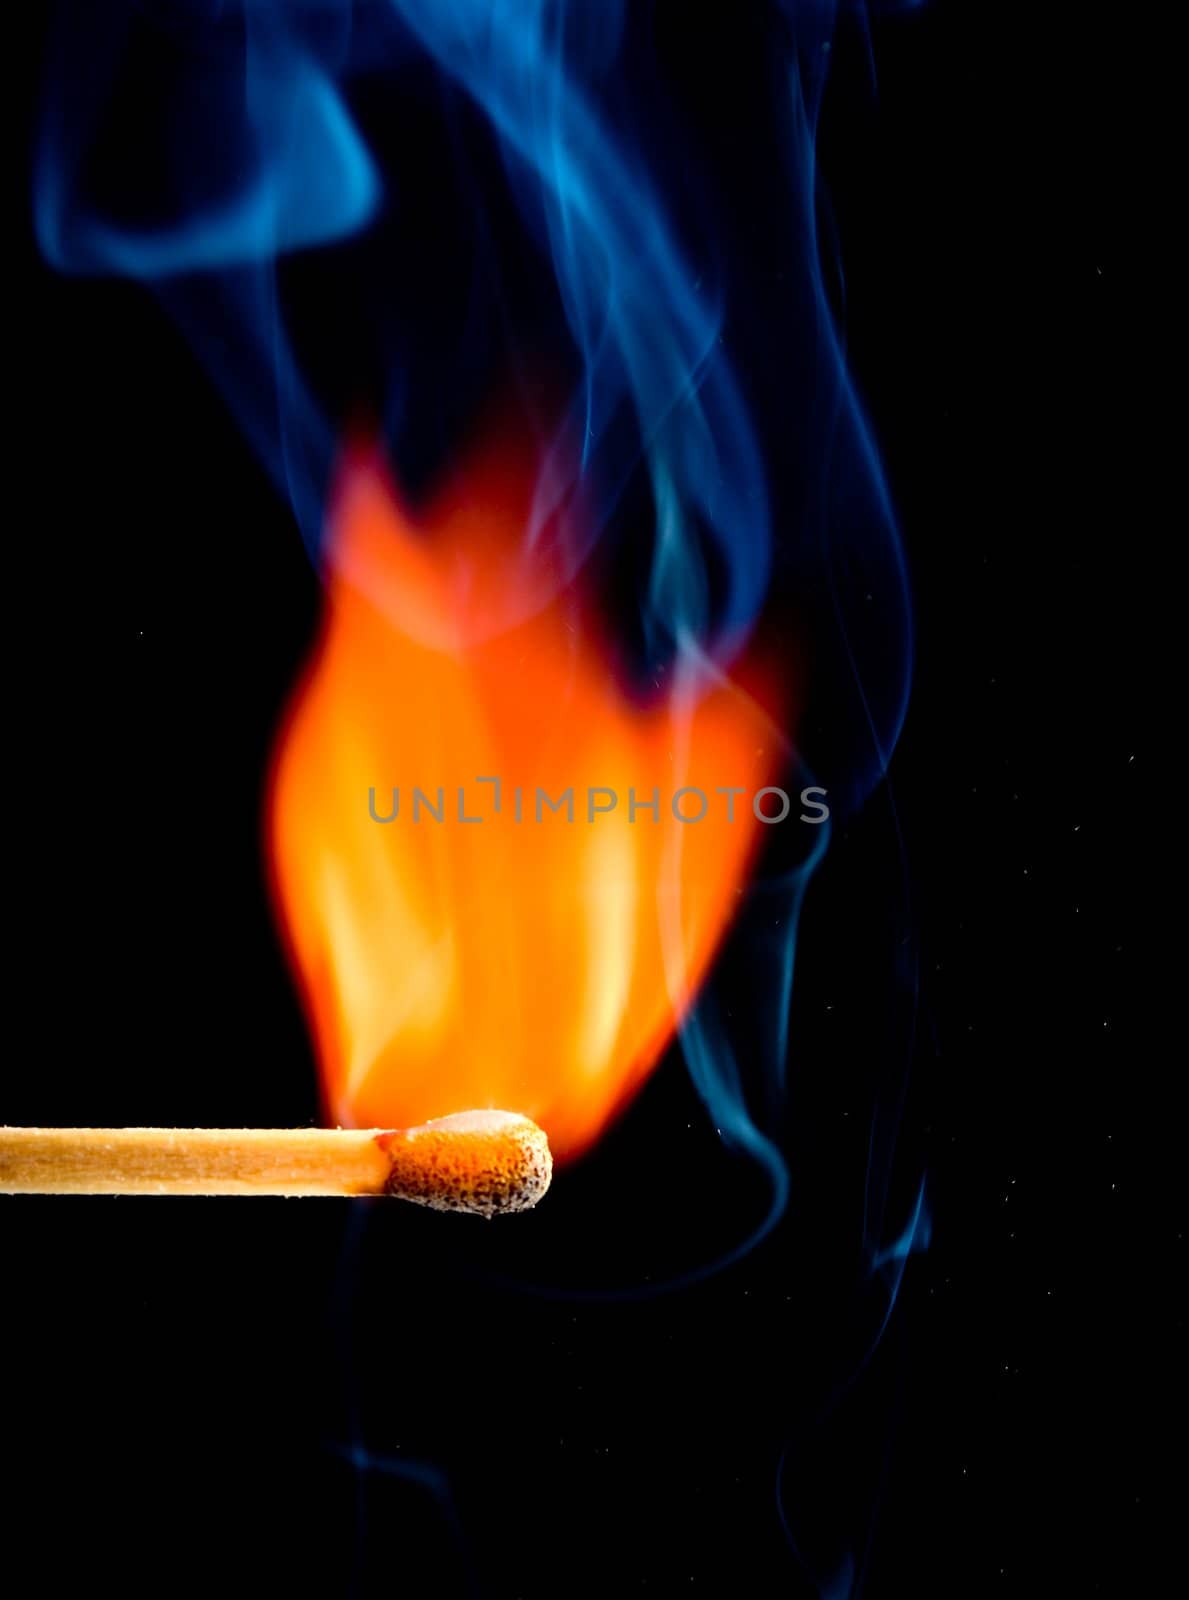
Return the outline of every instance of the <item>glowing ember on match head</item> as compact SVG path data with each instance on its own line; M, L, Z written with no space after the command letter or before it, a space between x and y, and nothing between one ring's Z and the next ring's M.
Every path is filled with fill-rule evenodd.
M458 1113L411 1129L380 1136L378 1142L392 1160L388 1191L438 1210L461 1211L489 1216L532 1208L550 1186L552 1161L548 1139L542 1130L527 1117L499 1111Z

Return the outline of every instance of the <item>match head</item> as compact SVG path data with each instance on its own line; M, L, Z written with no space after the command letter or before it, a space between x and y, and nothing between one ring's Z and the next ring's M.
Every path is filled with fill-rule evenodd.
M486 1217L531 1209L548 1189L552 1174L552 1159L547 1136L539 1126L525 1115L500 1111L470 1111L440 1118L413 1128L382 1134L378 1141L392 1161L386 1192L441 1210L466 1212Z

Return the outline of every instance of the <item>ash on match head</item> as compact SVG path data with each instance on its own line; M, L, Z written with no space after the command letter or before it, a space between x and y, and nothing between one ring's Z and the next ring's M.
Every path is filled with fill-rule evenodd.
M496 1110L459 1113L405 1130L287 1129L150 1129L0 1128L0 1193L155 1195L393 1196L435 1209L489 1216L531 1209L549 1188L553 1161L546 1133L526 1116Z

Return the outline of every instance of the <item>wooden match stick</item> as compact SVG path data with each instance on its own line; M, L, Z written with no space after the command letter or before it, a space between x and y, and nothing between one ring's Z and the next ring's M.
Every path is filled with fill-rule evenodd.
M489 1216L532 1208L547 1189L553 1168L546 1133L527 1117L502 1111L477 1111L448 1116L407 1130L282 1129L0 1128L0 1193L333 1196L394 1196L439 1209Z

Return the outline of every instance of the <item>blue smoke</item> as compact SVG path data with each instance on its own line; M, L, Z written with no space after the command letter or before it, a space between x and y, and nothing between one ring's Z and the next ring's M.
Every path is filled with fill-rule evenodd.
M837 280L818 165L818 122L840 5L828 0L774 2L773 105L773 236L781 238L782 303L748 313L755 286L738 262L659 75L644 64L651 6L604 0L109 0L102 8L77 0L60 6L47 64L33 187L35 228L43 254L61 272L120 276L145 284L182 328L292 512L315 562L337 450L361 382L396 458L416 455L424 422L455 389L481 388L506 319L513 361L531 302L531 343L562 353L569 385L545 438L528 542L544 541L571 500L594 510L571 567L621 538L645 483L651 518L632 598L647 659L679 668L692 688L722 672L747 642L773 590L781 606L810 596L821 612L809 697L824 682L832 731L809 772L790 751L790 769L827 789L836 828L883 782L905 716L913 652L906 568L878 453L850 376L827 271ZM691 1079L723 1141L766 1177L769 1206L730 1253L687 1274L685 1283L736 1260L777 1225L791 1191L780 1131L789 1055L788 1029L800 908L832 830L820 828L797 861L777 861L756 879L731 941L746 952L746 989L711 978L679 1031ZM900 954L906 1037L889 1045L888 1091L872 1117L860 1271L884 1296L859 1373L888 1326L910 1253L928 1243L930 1223L922 1185L906 1219L890 1203L917 981L906 893ZM469 298L445 312L401 297L424 241L404 228L404 193L426 163L418 144L391 138L391 119L416 110L437 120L455 165L443 182L467 216L460 249L473 258ZM359 300L361 330L335 366L318 347L323 314ZM534 266L509 261L490 214L494 171ZM421 1471L370 1453L354 1416L347 1458L359 1474ZM732 1031L731 1005L762 1018L745 1061ZM862 1580L849 1555L820 1590L841 1598ZM301 297L310 270L334 287ZM443 1501L448 1490L432 1473L423 1483ZM476 160L476 128L490 159Z

